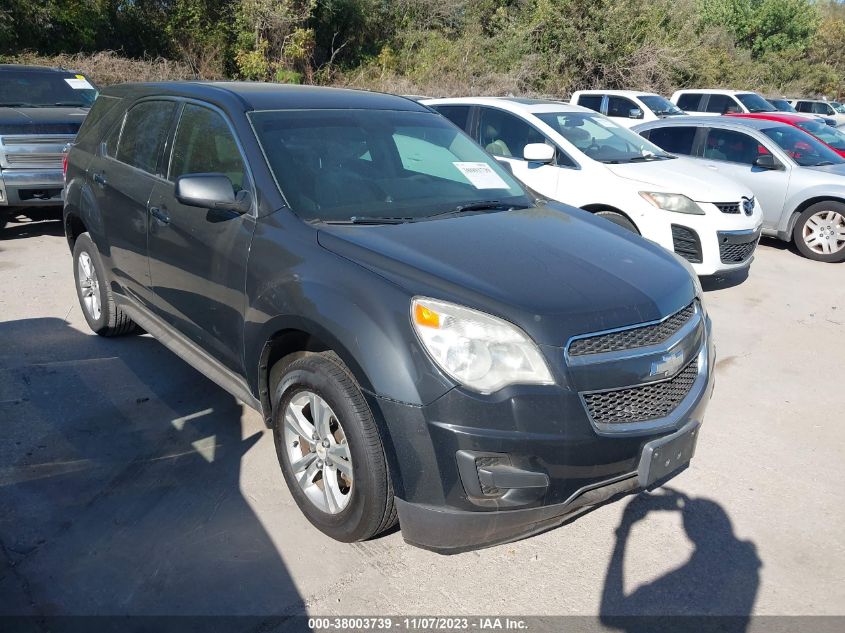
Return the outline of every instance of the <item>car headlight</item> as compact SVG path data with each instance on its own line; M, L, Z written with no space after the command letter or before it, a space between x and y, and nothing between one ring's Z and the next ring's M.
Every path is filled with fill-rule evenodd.
M411 319L415 330L424 347L441 370L463 386L487 394L511 384L553 384L554 380L543 357L535 343L519 328L504 320L466 307L419 296L411 301Z
M687 214L704 215L705 211L695 202L687 196L680 194L673 194L657 192L650 192L640 191L639 195L655 207L664 210Z

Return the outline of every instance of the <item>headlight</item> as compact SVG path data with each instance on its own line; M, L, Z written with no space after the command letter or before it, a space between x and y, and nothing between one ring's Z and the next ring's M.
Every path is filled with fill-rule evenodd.
M491 393L509 384L553 384L554 380L538 348L522 330L503 320L472 309L441 301L421 297L411 300L411 320L421 342L439 368L463 386L482 393Z
M639 192L639 195L652 205L660 209L680 213L700 215L704 215L705 211L695 202L687 196L680 194L672 194L657 192Z

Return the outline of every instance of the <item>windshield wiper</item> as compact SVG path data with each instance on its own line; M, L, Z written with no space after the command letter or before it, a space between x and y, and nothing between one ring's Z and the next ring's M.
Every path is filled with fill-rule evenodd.
M38 107L34 104L25 102L3 102L5 103L0 103L0 107Z
M43 106L46 107L88 107L84 103L74 102L58 102L53 104L50 106Z
M416 218L408 217L388 217L366 216L353 216L348 219L338 220L318 220L328 224L344 224L367 225L377 225L382 224L389 225L406 223L415 221Z
M813 165L816 166L824 166L832 165L836 164L832 161L822 161L815 164Z
M462 213L465 212L494 210L511 210L528 208L528 205L516 204L511 204L505 203L499 200L482 200L459 205L450 210L438 213L427 217L431 218Z

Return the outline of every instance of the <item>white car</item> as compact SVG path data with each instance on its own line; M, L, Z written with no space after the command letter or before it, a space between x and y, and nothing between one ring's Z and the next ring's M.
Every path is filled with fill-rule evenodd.
M845 105L838 102L834 102L818 99L795 99L790 102L797 112L803 114L810 114L822 117L828 117L834 119L836 126L839 127L845 125Z
M621 90L582 90L574 92L570 100L570 104L582 106L603 114L624 127L631 127L637 124L661 119L672 116L684 116L686 113L664 97L658 94L639 91Z
M507 166L515 176L540 195L590 211L656 242L688 260L700 276L750 266L761 229L762 211L748 189L698 166L691 160L670 155L649 142L592 110L559 102L527 99L474 97L426 100L422 102L448 118L471 135L490 153Z
M756 92L719 89L684 89L674 92L670 100L681 109L691 115L714 116L731 113L749 113L774 112L778 109Z

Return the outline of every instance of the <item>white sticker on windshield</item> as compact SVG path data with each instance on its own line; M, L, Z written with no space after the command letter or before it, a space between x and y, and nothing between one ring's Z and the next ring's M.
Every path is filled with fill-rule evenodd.
M93 87L84 77L82 78L76 77L78 78L65 78L65 82L72 88L76 90L87 89L94 89Z
M509 189L507 183L493 170L491 166L483 162L453 162L453 164L464 176L470 183L478 189Z

